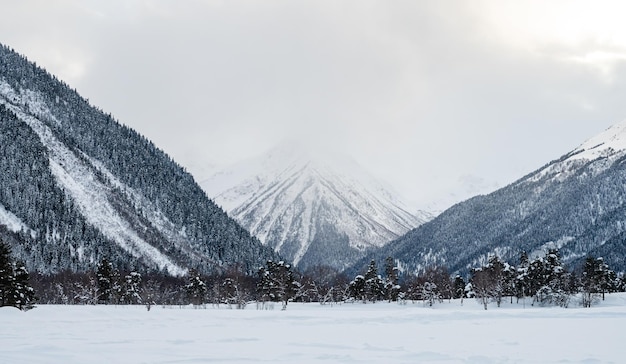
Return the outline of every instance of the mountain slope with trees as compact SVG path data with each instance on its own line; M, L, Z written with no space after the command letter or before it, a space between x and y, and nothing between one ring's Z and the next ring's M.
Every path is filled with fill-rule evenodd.
M580 265L588 255L603 257L606 263L618 271L626 271L626 126L626 122L621 122L589 140L573 151L513 183L488 195L475 197L450 208L431 221L413 230L355 265L356 270L362 267L372 258L381 261L387 256L394 256L405 271L423 271L427 266L440 265L448 267L451 271L468 272L470 268L484 263L490 253L495 253L506 261L514 261L521 251L528 251L531 256L538 256L553 248L559 249L563 261L567 264Z
M67 85L7 47L0 45L0 237L8 243L17 259L24 261L29 269L44 273L64 270L79 271L91 270L105 257L122 269L139 269L159 271L179 275L191 268L207 273L221 270L234 264L251 274L268 259L276 259L277 255L253 237L210 200L189 174L147 139L90 104Z

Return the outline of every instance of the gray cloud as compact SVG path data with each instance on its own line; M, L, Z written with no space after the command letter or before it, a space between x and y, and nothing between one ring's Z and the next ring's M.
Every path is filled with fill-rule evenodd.
M506 184L577 146L584 140L625 117L624 88L626 77L623 54L626 45L592 38L560 43L556 37L537 40L524 32L524 21L514 22L509 30L499 19L510 15L499 2L327 1L61 1L55 2L28 0L3 4L5 19L0 25L1 40L68 82L92 102L149 137L181 163L200 172L199 166L227 163L258 154L283 139L300 134L324 144L339 145L354 154L359 161L411 199L424 204L458 187L459 181L485 180L487 185ZM590 54L617 55L606 62L594 62Z

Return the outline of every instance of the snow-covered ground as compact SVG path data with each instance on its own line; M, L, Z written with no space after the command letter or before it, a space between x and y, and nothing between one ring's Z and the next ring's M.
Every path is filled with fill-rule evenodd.
M243 310L231 310L224 307L203 309L154 307L150 312L141 306L40 306L28 312L21 312L11 308L0 308L0 363L322 363L622 363L626 361L626 349L623 342L623 335L626 324L626 294L615 294L594 308L541 308L506 304L499 309L492 304L486 312L473 300L446 302L429 309L420 303L403 305L385 303L324 306L317 304L290 304L287 311L280 311L278 304L274 310L257 310L254 304Z

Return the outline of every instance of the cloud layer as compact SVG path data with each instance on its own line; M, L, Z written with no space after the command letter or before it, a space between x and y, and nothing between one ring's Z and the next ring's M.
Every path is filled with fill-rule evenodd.
M204 167L233 162L262 152L285 138L303 137L322 146L339 145L421 207L454 191L460 198L465 189L506 184L566 152L613 123L626 118L625 88L626 82L626 25L619 17L625 10L620 2L604 1L523 1L438 1L434 2L388 1L129 1L28 0L3 4L4 19L0 26L1 40L68 82L92 102L147 136L191 170L202 176Z

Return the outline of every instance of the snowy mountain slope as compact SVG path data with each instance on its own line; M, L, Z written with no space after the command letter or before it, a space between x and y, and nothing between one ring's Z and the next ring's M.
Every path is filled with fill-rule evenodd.
M398 198L361 168L356 162L336 151L327 150L322 153L300 143L287 142L256 159L243 162L202 182L201 186L236 219L262 241L303 269L313 265L328 265L338 268L343 268L363 254L366 249L380 246L428 220L430 215L422 211L418 217L409 213Z
M266 259L277 258L273 251L263 246L209 200L189 175L147 140L91 106L74 91L15 53L0 45L0 186L0 223L4 237L12 242L13 253L31 268L45 273L64 269L79 270L91 269L103 256L112 261L121 269L140 268L163 271L175 275L184 274L189 267L208 272L223 269L230 265L238 265L251 272Z
M47 118L55 122L55 118L50 112L39 95L31 91L25 91L23 97L18 96L8 83L0 80L0 95L7 95L0 102L20 120L27 124L39 137L44 147L48 150L50 170L57 183L75 202L78 208L89 224L94 226L106 236L114 241L135 258L144 258L161 270L165 270L175 275L183 275L187 270L176 264L167 256L138 236L130 222L120 216L109 200L108 191L110 187L101 182L97 177L92 167L82 160L73 152L56 138L50 129L40 119ZM12 103L6 102L10 98ZM28 115L23 109L28 110Z
M537 254L551 247L559 248L564 261L575 264L590 254L602 257L617 270L626 270L626 121L617 124L600 134L590 139L571 152L513 183L486 196L479 196L453 206L428 223L421 226L356 264L353 269L359 269L370 257L381 260L391 254L410 270L420 270L429 265L441 264L462 272L486 259L487 254L495 252L504 258L516 262L521 250Z
M14 232L18 232L24 230L31 231L22 220L9 211L8 211L0 204L0 224L6 227L10 231Z

